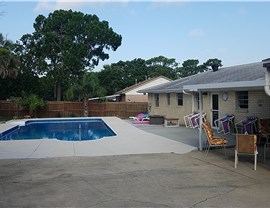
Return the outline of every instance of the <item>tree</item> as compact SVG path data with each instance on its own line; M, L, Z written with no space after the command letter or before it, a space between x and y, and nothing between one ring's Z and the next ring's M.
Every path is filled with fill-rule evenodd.
M67 89L66 96L68 100L73 100L77 99L79 100L83 100L83 104L84 108L83 112L85 117L88 117L88 99L92 97L100 97L105 95L105 89L99 85L99 81L97 76L95 73L91 72L86 72L83 76L83 78L79 80L76 84L72 85L68 90Z
M187 60L182 63L182 67L179 68L179 76L181 77L185 77L200 73L201 72L205 71L207 69L206 66L202 65L199 65L199 60L195 59L189 59Z
M29 115L33 117L34 115L36 118L36 110L39 108L43 108L46 104L46 102L42 99L37 96L38 95L31 94L30 95L26 95L22 98L21 102L20 100L22 106L27 108L29 111Z
M100 60L104 60L109 58L109 55L106 50L111 50L115 51L121 44L122 39L121 35L115 33L109 25L107 21L100 21L96 15L90 15L79 12L61 10L57 10L49 14L47 18L40 14L35 20L34 27L35 31L31 34L27 34L22 37L16 51L22 56L23 63L38 73L49 76L55 81L56 89L56 96L57 100L61 100L61 96L63 80L72 80L81 75L86 71L90 70L99 63Z
M163 56L159 56L150 59L146 61L146 65L148 68L148 76L151 77L161 76L162 75L168 78L172 79L176 79L177 77L177 71L178 63L176 62L174 58L172 58L170 59Z
M19 65L19 60L12 52L12 48L13 50L15 46L12 41L5 39L1 33L0 34L0 77L4 78L7 77L17 76Z
M145 61L144 59L138 58L134 59L130 61L119 61L118 63L114 63L110 65L105 65L103 70L101 70L98 74L101 85L104 86L109 94L113 94L118 91L135 84L144 80L162 75L172 79L177 79L177 71L178 63L176 63L175 59L171 59L161 56L155 57Z
M123 72L120 66L118 65L112 64L110 65L106 65L102 67L105 67L101 71L97 73L99 81L101 86L103 86L108 94L109 95L111 95L118 91L122 90L123 89L127 86L126 80L123 75Z
M216 58L212 59L210 59L205 62L204 64L207 68L208 67L210 66L214 72L215 71L218 70L218 67L222 67L223 65L221 63L222 61Z

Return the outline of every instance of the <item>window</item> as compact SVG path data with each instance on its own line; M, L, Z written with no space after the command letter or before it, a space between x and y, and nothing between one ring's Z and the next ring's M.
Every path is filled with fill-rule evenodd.
M199 108L200 98L199 93L196 93L197 109L199 110ZM202 98L201 96L202 100L202 110L203 108L203 95L204 95L202 92Z
M183 106L183 93L177 93L177 102L178 106Z
M168 93L167 96L167 105L170 105L170 93Z
M159 94L155 94L155 103L156 107L159 107Z
M248 91L238 91L237 94L237 108L240 109L248 109Z

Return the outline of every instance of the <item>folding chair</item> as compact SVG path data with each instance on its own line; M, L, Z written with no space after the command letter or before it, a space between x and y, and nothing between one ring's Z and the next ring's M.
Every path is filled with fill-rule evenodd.
M197 114L198 113L193 112L192 114L187 114L189 115L184 116L184 121L185 125L187 128L192 126L189 125L191 125L190 122L190 118L193 116Z
M257 137L256 135L240 134L236 134L236 140L235 157L235 168L237 168L238 160L238 155L250 155L254 156L254 170L256 170L257 164L257 154L258 154L256 142L257 142Z
M206 120L203 124L203 127L206 134L209 146L208 147L206 150L206 152L205 156L207 156L210 148L213 147L223 147L224 149L224 153L226 158L226 149L227 139L222 137L219 137L213 134L213 130L210 123L207 121Z
M254 134L254 131L257 132L257 120L259 120L255 117L249 116L247 118L236 123L235 126L237 133L244 134Z
M217 133L221 133L222 131L226 136L226 134L230 134L231 130L231 127L233 124L234 115L226 115L214 121L214 123L217 129Z

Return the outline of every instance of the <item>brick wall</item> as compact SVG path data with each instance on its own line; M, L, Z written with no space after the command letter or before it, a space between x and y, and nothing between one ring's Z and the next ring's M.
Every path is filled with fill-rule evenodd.
M226 91L229 97L227 101L222 100L222 96L223 92L217 92L219 95L219 116L221 117L227 114L235 114L235 123L246 118L246 116L255 116L259 118L270 118L270 97L266 95L263 90L257 90L255 91L249 91L249 106L248 110L237 110L236 91ZM167 100L167 95L163 93L159 95L159 107L155 107L155 98L154 94L149 94L148 102L152 105L150 114L155 115L164 115L170 117L175 117L179 118L180 124L184 125L183 117L188 114L192 113L192 96L187 94L183 94L183 106L177 106L177 100L176 93L171 93L171 103L168 107ZM211 121L211 117L212 113L211 108L211 93L209 92L205 95L203 95L203 111L207 113L207 120ZM194 111L198 111L197 97L194 95Z

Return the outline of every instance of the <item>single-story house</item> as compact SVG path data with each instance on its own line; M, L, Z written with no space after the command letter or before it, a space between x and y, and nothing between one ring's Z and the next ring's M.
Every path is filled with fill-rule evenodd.
M171 82L171 79L168 78L163 76L157 76L159 77L150 78L126 88L115 93L116 96L117 94L116 101L121 102L148 102L148 97L147 93L139 93L138 91L142 89L156 86L162 84Z
M184 125L184 121L183 117L195 111L199 112L200 109L207 114L206 119L212 123L217 119L227 114L233 114L235 117L235 122L241 121L248 116L252 116L264 119L265 118L270 118L270 98L269 87L270 59L266 59L260 62L220 68L216 70L211 70L163 84L153 87L140 90L137 92L144 93L148 93L148 103L149 113L152 115L162 115L168 117L180 118L179 119L180 124Z
M107 100L115 102L148 102L148 97L147 93L139 93L138 90L151 87L162 84L167 83L172 81L172 80L166 77L162 76L157 76L159 77L150 78L143 81L135 84L117 92L112 95L110 95L100 98L102 97L96 97L87 99L90 101L95 101L106 98Z

